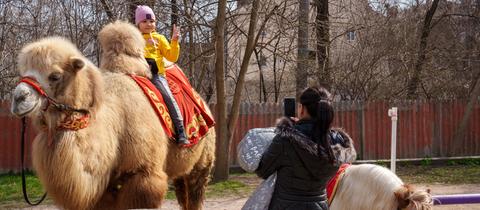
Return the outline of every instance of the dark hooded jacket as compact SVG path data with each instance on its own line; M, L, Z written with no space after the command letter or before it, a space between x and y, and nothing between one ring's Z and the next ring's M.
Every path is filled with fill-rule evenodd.
M329 179L334 176L338 168L338 164L333 163L329 160L325 151L317 148L317 144L312 139L312 129L314 125L312 121L301 120L294 125L288 119L284 119L279 124L276 130L277 134L269 147L263 155L260 164L256 171L257 175L265 179L277 171L277 179L275 185L274 192L270 203L269 210L275 210L279 209L286 210L291 209L299 210L303 209L314 210L324 210L328 209L325 187Z

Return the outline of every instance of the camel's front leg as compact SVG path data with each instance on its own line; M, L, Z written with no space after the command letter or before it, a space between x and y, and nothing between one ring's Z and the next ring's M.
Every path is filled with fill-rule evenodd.
M143 172L132 175L125 180L120 180L122 184L117 184L116 188L115 197L116 205L115 209L127 209L150 208L159 208L163 199L166 194L168 189L167 176L164 172L160 171L157 171L149 173Z

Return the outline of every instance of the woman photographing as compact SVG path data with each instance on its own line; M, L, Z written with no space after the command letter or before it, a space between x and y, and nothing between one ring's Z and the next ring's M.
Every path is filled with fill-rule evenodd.
M334 176L338 169L339 165L331 149L329 135L334 117L334 110L331 103L330 94L325 88L307 88L301 93L298 116L298 120L282 119L277 126L277 134L269 147L263 155L259 165L256 171L257 175L265 179L275 172L277 172L277 178L272 198L270 202L269 209L274 210L280 209L285 210L292 209L324 210L328 209L327 199L325 191L325 187L329 179Z

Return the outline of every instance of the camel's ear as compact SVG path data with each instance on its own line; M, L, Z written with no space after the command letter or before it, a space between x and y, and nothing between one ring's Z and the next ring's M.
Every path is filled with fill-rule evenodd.
M81 58L75 57L71 57L69 60L69 65L68 65L72 71L76 73L77 72L84 68L85 67L85 63Z

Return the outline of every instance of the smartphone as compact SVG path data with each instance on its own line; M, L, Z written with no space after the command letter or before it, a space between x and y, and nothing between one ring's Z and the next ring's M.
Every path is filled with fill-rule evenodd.
M296 105L295 98L284 98L283 103L284 112L284 116L289 118L292 117L296 117Z

